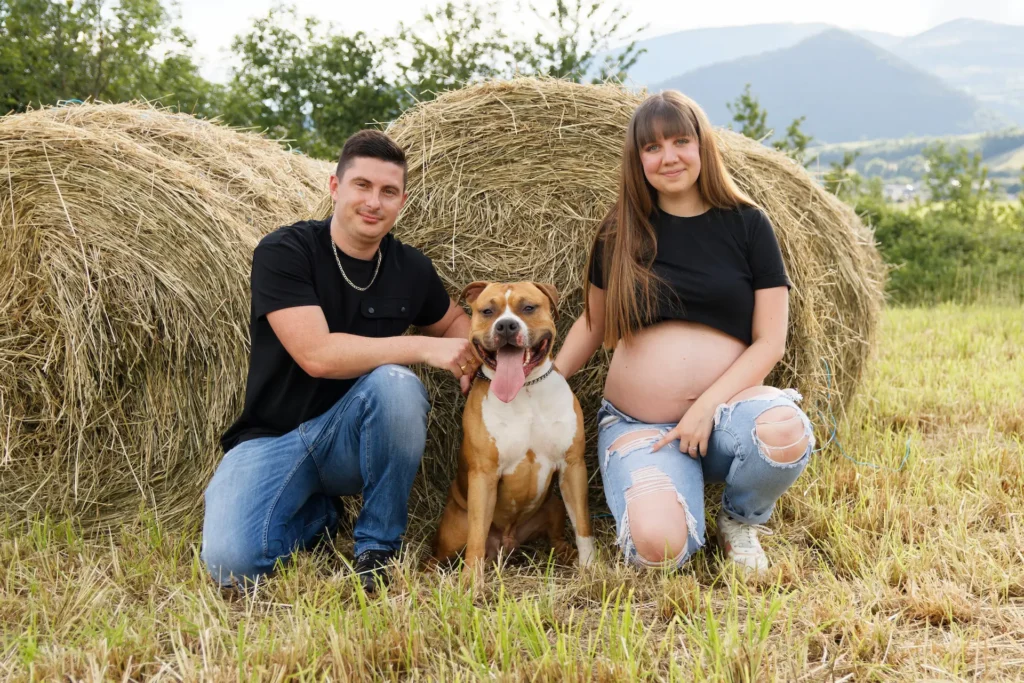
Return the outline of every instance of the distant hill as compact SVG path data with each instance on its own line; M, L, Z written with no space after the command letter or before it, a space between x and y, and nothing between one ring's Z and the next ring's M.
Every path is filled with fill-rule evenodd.
M826 170L830 163L841 161L845 152L860 152L853 167L864 176L878 176L888 180L916 181L924 171L923 149L928 145L941 141L951 148L964 147L973 153L981 152L984 165L989 167L991 177L1007 185L1013 185L1019 181L1024 164L1024 127L991 133L938 137L914 137L853 142L816 146L809 150L818 163L810 165L812 170Z
M637 47L645 50L629 73L629 81L636 86L648 87L697 68L792 46L808 37L836 28L826 23L776 23L686 30L637 41ZM886 49L901 42L905 38L881 32L862 30L849 31ZM621 53L620 49L607 53L613 55ZM597 61L602 61L604 54Z
M1024 27L970 19L960 19L943 24L918 35L901 40L891 48L897 54L915 65L939 76L947 82L972 94L984 105L1007 116L1019 124L1024 125Z
M808 37L829 29L829 25L821 23L779 23L717 28L698 29L682 31L638 41L638 46L646 50L628 74L630 81L639 86L649 86L689 71L720 62L791 46ZM622 50L615 50L609 54L618 54Z
M820 141L831 142L924 135L949 135L1004 127L1010 122L985 110L978 100L865 39L842 30L831 29L806 38L792 47L704 67L654 85L653 90L675 88L698 100L716 125L726 125L731 118L725 104L734 100L748 82L769 114L769 125L781 132L797 116L807 116L805 130Z
M849 31L883 49L892 52L917 67L942 79L947 85L963 90L976 98L982 106L1019 125L1024 125L1024 27L969 19L961 19L942 24L915 36L903 37L875 31ZM633 85L654 88L666 81L703 67L791 47L812 36L835 29L824 23L782 23L687 30L639 41L638 46L647 49L630 72L629 80Z

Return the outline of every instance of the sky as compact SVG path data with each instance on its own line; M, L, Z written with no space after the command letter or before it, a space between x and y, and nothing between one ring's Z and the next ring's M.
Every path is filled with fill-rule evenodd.
M630 22L636 27L647 25L643 38L689 29L780 22L826 22L842 28L875 30L901 36L912 35L957 18L970 18L1024 25L1024 0L863 0L837 2L833 0L699 0L624 0L621 4L630 11ZM277 0L179 0L182 27L196 40L196 52L201 60L204 76L220 81L227 80L230 64L226 53L234 36L247 30L254 18L264 15ZM298 7L301 14L315 16L346 31L360 30L373 35L390 34L400 22L414 23L425 9L441 3L421 0L381 0L377 2L345 0L285 0ZM537 26L524 25L518 17L508 15L507 19L526 31L536 30ZM535 0L543 6L552 0Z

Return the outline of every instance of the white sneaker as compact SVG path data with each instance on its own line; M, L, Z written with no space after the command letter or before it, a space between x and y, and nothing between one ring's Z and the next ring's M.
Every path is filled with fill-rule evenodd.
M741 567L752 572L760 572L768 569L768 560L758 539L758 533L772 534L769 529L760 525L750 525L732 520L724 511L720 511L717 517L717 534L720 547L724 550L726 558Z

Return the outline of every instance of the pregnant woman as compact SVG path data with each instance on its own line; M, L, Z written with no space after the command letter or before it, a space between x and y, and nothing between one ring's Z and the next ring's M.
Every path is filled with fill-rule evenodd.
M618 199L599 228L590 253L585 311L569 332L555 365L566 378L581 368L602 343L614 350L599 414L599 460L607 502L617 524L619 545L627 561L650 567L681 566L705 543L704 482L726 482L716 530L727 558L746 570L764 570L769 566L758 537L776 502L805 469L814 443L810 421L797 406L798 392L763 386L765 378L784 355L786 342L789 282L777 240L767 216L735 185L724 166L711 126L699 105L677 92L669 91L649 97L633 114L625 137Z

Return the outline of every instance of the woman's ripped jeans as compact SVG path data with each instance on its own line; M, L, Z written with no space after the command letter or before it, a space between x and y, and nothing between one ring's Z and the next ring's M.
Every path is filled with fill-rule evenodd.
M722 506L730 518L745 524L762 524L769 519L775 503L805 469L814 445L813 429L806 415L795 405L802 397L794 390L777 391L766 388L767 393L717 407L706 456L695 459L680 451L677 439L654 453L651 448L674 424L645 424L620 411L604 400L599 412L598 452L606 499L617 525L617 542L628 561L643 566L680 566L702 546L705 540L704 483L725 481ZM645 520L630 520L631 513L641 509L649 520L663 511L667 515L675 515L686 528L685 538L673 546L662 537L637 539ZM648 495L659 502L680 508L653 508L641 500ZM638 546L649 549L659 543L662 547L657 552L639 553Z

